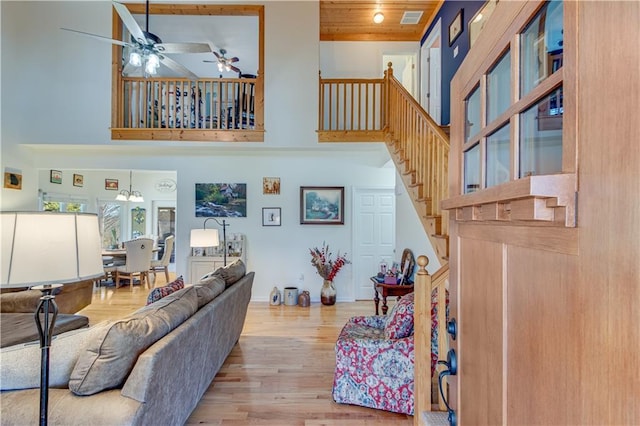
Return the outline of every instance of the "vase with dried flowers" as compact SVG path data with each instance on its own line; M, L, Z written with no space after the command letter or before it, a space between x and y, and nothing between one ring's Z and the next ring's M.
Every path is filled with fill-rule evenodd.
M329 250L329 246L323 241L322 249L318 249L317 247L310 249L311 259L311 264L316 268L317 272L324 280L321 290L321 302L325 305L335 305L337 292L333 283L334 278L344 265L351 263L346 257L346 255L340 255L339 251L336 258L332 260L332 254Z

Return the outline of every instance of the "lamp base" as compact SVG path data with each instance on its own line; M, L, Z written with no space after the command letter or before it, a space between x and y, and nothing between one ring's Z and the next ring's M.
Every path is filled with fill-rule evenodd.
M39 290L43 293L34 315L40 341L41 355L41 371L40 394L40 426L46 426L48 422L48 399L49 377L49 360L50 348L55 322L58 312L58 308L55 302L55 296L51 293L56 289L62 287L62 284L49 284L31 287L32 289ZM49 312L53 312L50 320L49 316Z

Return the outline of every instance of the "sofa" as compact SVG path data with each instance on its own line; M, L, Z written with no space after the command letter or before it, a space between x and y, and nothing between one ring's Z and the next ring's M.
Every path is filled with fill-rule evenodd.
M164 287L153 289L147 301L151 303L122 319L93 325L84 331L80 330L59 335L52 345L48 420L51 425L175 425L184 424L239 339L244 323L253 283L254 272L245 273L244 264L240 260L209 274L194 285L179 286L181 278ZM3 425L37 424L38 420L39 388L2 390L0 419ZM54 366L56 358L72 367L71 372L66 374ZM38 380L23 378L23 387L38 386ZM64 361L66 353L78 351L78 356ZM17 381L15 377L6 378L4 368L1 382ZM3 364L9 355L3 352ZM15 359L28 358L13 354Z
M79 281L81 282L67 284L55 290L54 294L59 314L74 314L92 303L93 285L93 280ZM25 287L18 289L2 289L0 296L0 312L5 313L34 313L40 299L42 292L38 290L31 290Z

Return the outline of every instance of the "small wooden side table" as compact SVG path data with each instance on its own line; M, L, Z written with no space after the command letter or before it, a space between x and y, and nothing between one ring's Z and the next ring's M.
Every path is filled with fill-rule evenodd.
M414 288L414 284L401 285L380 283L374 276L370 278L374 286L375 315L379 315L379 303L380 299L379 295L382 295L382 314L386 315L388 310L387 301L387 296L395 296L400 297L412 292Z

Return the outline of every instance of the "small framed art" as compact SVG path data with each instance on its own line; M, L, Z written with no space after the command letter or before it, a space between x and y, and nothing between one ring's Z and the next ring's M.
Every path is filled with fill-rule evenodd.
M77 174L73 174L73 186L79 187L83 187L83 175Z
M263 194L267 194L276 195L280 194L280 177L263 177Z
M50 181L51 183L60 184L62 183L62 171L56 170L50 170Z
M463 19L463 11L461 8L449 26L449 47L453 44L463 31L463 27L462 23Z
M281 226L281 208L271 207L262 208L262 226Z
M105 179L105 190L118 190L119 188L118 180L116 179Z
M13 170L11 171L5 168L4 177L4 188L20 190L22 189L22 175L21 171Z
M325 224L329 225L334 224L344 224L344 187L300 187L300 224Z

